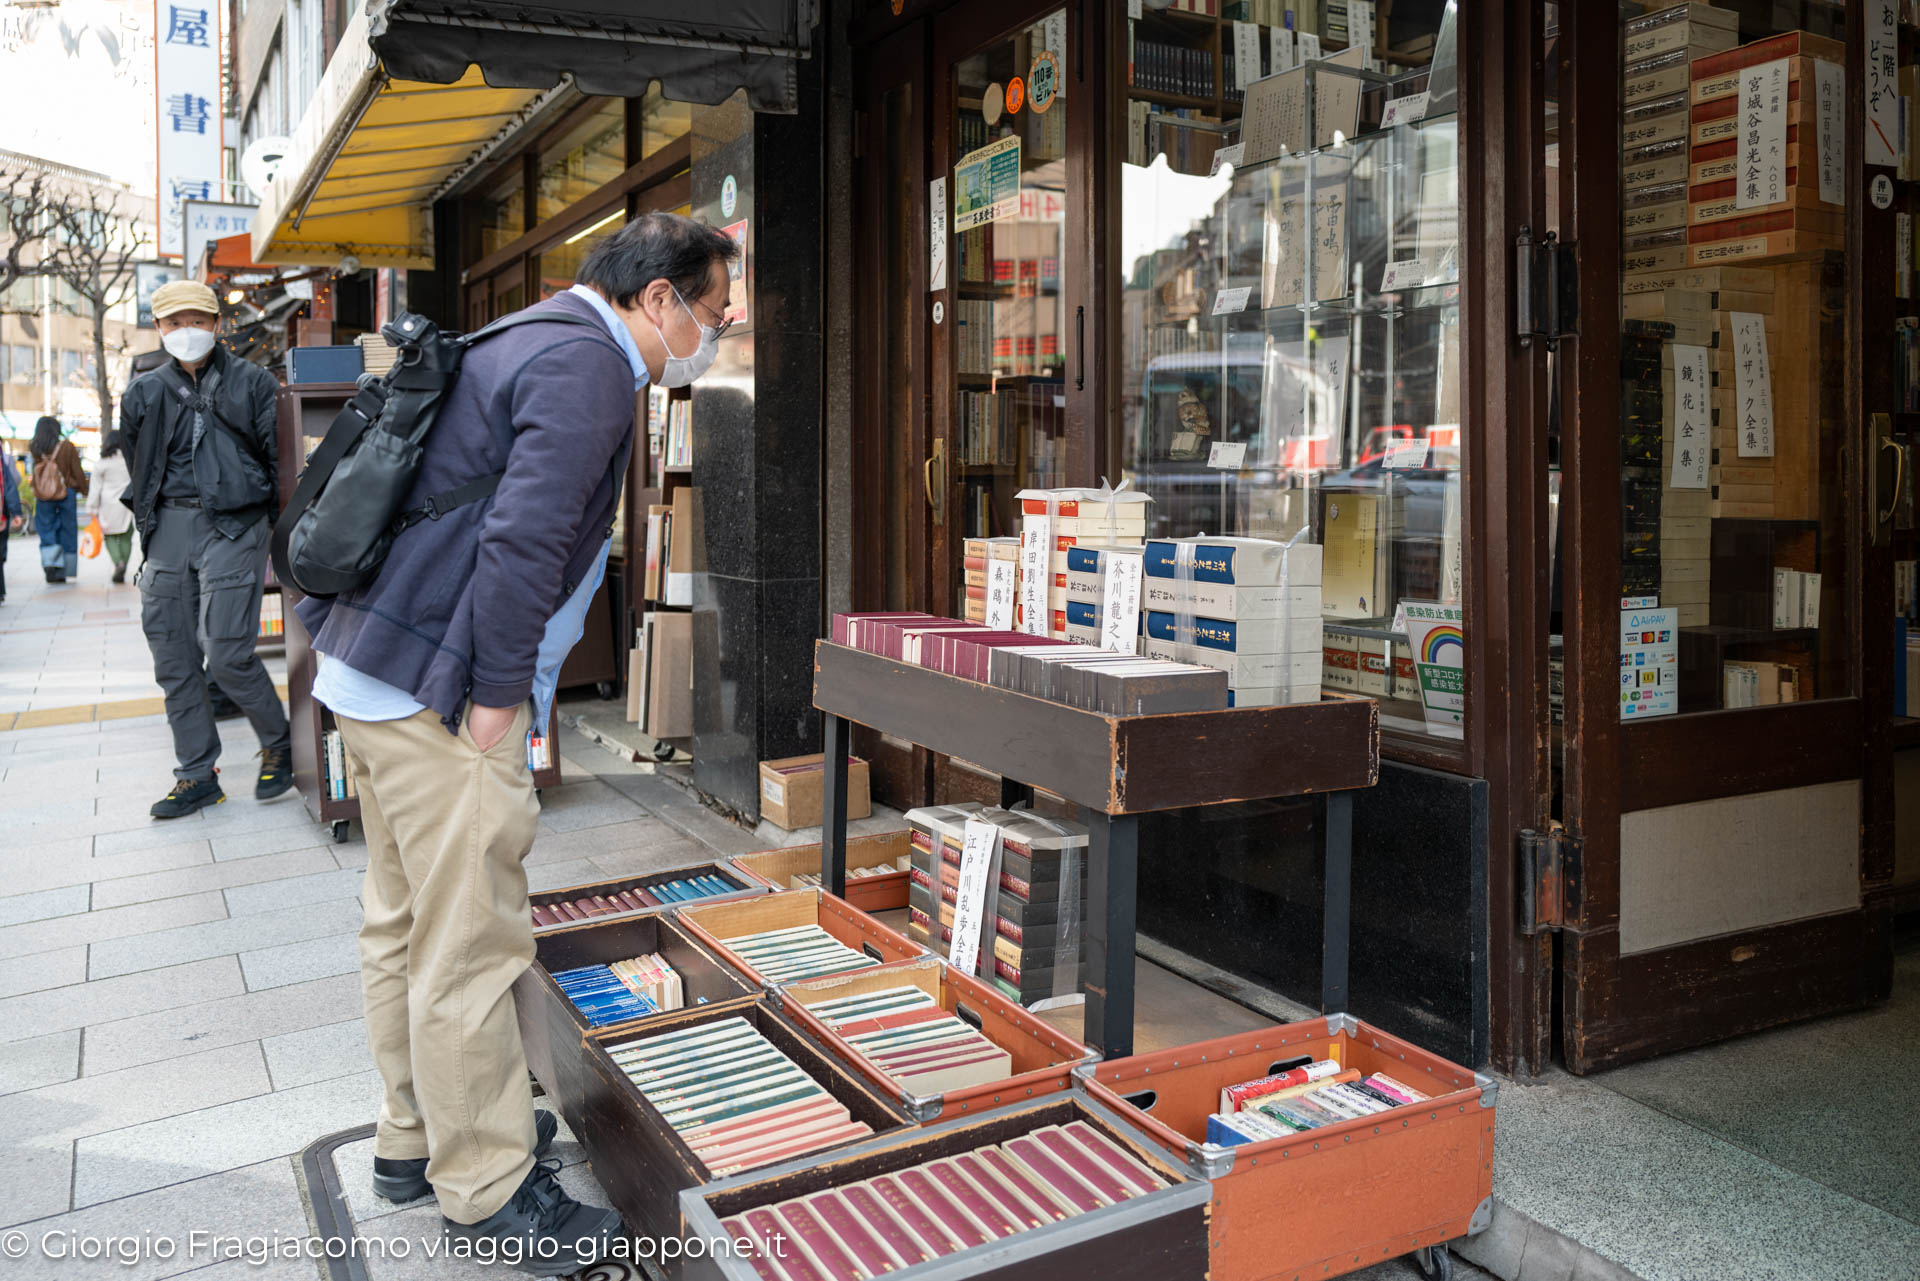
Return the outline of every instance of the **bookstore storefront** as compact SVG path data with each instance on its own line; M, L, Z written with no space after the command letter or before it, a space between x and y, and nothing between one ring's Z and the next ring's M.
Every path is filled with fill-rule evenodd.
M1018 534L1020 489L1113 484L1150 496L1147 537L1303 538L1324 549L1322 686L1379 700L1381 782L1355 799L1351 1009L1462 1063L1585 1071L1884 998L1891 980L1890 919L1920 879L1892 804L1917 736L1898 684L1912 599L1910 326L1914 190L1897 123L1913 89L1914 15L1895 1L1599 6L1395 0L1391 3L1084 5L1008 0L953 6L867 3L854 18L858 171L853 605L964 617L970 540ZM1140 824L1140 933L1199 962L1312 1004L1320 981L1320 839L1311 805L1263 801L1186 811ZM899 805L997 795L997 782L962 762L856 730L878 796Z

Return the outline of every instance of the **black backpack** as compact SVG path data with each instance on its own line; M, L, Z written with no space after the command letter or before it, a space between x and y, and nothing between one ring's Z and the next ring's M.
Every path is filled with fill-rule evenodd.
M582 325L606 333L600 322L561 311L520 311L467 335L447 334L418 314L403 313L382 327L381 334L400 349L395 365L382 377L362 376L360 390L339 412L303 472L288 505L275 524L270 552L278 579L309 596L327 598L364 586L377 577L395 537L409 526L492 496L503 477L501 471L475 478L451 490L429 496L419 508L403 508L423 461L423 446L471 345L521 324L550 321Z

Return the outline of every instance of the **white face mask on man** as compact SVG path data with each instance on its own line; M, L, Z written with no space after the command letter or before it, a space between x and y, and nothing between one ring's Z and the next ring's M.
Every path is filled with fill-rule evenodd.
M168 353L183 363L193 363L207 356L212 350L216 341L215 332L193 327L181 327L166 333L162 338L163 346Z
M668 388L687 387L705 373L716 361L719 330L715 327L701 324L682 295L674 288L674 295L700 332L700 340L694 352L686 356L675 355L668 344L663 330L655 326L666 356L661 375L656 384Z

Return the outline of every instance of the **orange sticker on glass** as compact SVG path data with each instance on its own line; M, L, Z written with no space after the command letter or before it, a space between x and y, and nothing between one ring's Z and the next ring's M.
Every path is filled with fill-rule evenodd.
M1007 84L1005 92L1005 107L1008 114L1017 113L1025 103L1025 82L1017 75L1010 78Z

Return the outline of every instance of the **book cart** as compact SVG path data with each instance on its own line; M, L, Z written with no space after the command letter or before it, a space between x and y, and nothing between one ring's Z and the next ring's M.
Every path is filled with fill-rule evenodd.
M280 584L278 592L282 613L287 674L287 694L295 784L312 819L328 826L335 842L347 841L351 822L361 817L357 796L335 797L327 779L327 736L335 730L332 713L311 696L317 670L317 656L294 608L304 597L292 584ZM282 510L290 499L307 458L319 444L335 416L359 389L355 382L294 384L281 387L276 394L279 502ZM551 765L533 773L536 789L560 785L561 777L558 752L552 749L557 733L557 718L550 716L547 732Z

